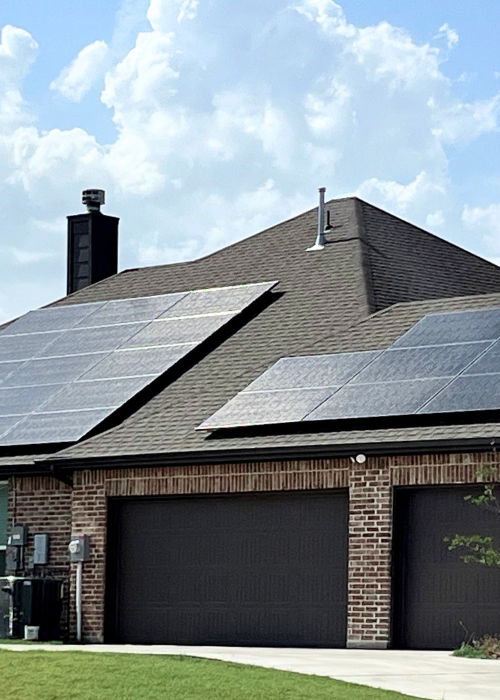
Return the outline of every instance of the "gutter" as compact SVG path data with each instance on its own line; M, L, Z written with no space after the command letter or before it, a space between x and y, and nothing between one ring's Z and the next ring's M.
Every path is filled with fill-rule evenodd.
M212 464L247 463L266 461L287 461L300 459L341 458L352 456L361 452L368 457L422 454L431 454L490 451L500 442L500 437L447 440L432 440L398 443L355 443L341 446L327 445L268 448L201 451L163 454L159 453L151 454L65 459L47 459L30 465L0 466L0 476L28 476L51 475L68 484L70 480L69 474L74 471L89 470L139 468L186 466L196 466Z

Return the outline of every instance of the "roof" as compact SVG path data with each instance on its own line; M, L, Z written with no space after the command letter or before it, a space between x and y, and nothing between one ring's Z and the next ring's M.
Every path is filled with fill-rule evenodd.
M58 463L77 463L88 459L113 460L153 454L160 458L191 459L195 455L256 453L262 449L358 443L366 438L393 443L450 433L447 427L428 429L428 434L399 430L360 434L352 433L307 434L240 438L232 440L214 440L194 429L280 357L293 355L384 348L431 309L470 308L500 304L500 268L355 198L327 202L334 228L323 252L306 252L316 237L317 208L201 259L190 262L126 271L56 302L66 304L160 294L216 286L280 280L272 295L274 302L248 319L247 323L115 428L79 443L55 455ZM483 435L487 429L485 425L478 431Z

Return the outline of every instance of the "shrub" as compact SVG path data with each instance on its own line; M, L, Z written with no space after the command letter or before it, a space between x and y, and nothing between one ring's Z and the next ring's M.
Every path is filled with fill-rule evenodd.
M453 656L472 658L495 659L500 659L500 636L494 635L486 635L480 638L471 640L471 642L463 642L459 649L458 649L453 652Z

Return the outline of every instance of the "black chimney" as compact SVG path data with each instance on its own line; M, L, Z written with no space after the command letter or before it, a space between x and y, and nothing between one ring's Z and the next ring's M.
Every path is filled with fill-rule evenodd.
M68 221L68 262L67 293L69 294L106 278L117 273L118 265L118 230L119 218L103 215L100 211L100 206L105 203L105 190L89 189L82 192L82 201L87 207L87 213L67 217Z

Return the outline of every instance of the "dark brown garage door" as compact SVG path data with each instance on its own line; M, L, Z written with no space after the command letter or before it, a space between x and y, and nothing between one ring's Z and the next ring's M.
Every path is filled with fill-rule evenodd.
M117 499L110 502L106 612L107 641L136 643L308 646L344 646L346 639L347 558L347 522L348 500L346 492L301 493L134 499Z
M471 634L481 635L500 632L500 570L479 565L462 563L456 551L450 552L443 538L457 534L473 534L494 535L500 545L500 521L495 515L464 500L467 494L480 492L467 487L453 487L403 490L396 493L395 532L395 579L394 638L396 646L418 649L450 649L458 647L466 635L464 628Z

